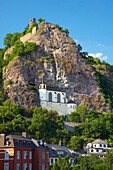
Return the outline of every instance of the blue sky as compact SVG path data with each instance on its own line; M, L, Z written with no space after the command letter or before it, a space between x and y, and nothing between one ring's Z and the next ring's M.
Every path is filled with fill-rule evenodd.
M83 51L87 51L87 52L95 57L98 57L113 65L113 0L31 0L18 0L20 1L12 0L0 0L0 20L1 24L0 25L0 48L3 48L3 39L7 33L22 32L29 22L29 19L36 18L36 19L40 18L44 18L48 22L58 24L64 28L68 28L71 36L75 42L83 47Z

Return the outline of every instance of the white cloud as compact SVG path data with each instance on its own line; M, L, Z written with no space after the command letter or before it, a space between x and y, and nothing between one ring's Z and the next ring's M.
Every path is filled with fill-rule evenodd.
M98 47L104 47L104 44L98 43L100 44L97 44Z
M107 56L103 56L103 53L94 53L96 54L92 53L89 53L88 56L91 56L95 58L99 58L101 60L107 60L109 58Z

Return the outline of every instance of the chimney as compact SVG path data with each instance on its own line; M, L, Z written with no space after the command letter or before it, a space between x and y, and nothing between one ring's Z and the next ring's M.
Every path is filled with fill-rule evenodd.
M22 136L26 138L27 138L27 132L22 132Z
M0 145L3 146L5 145L5 134L1 134L0 139Z
M63 146L63 143L60 139L59 144L61 146Z

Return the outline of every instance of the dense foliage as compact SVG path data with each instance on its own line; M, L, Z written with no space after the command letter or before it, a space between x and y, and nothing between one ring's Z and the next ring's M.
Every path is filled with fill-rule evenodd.
M108 102L113 108L113 80L108 79L107 77L100 73L101 72L96 71L96 75L97 79L96 79L100 88L100 90L102 93L103 97L104 97L106 102Z
M56 23L56 27L62 32L65 32L68 36L69 34L69 30L66 28L65 30L57 24Z
M76 112L72 112L69 117L69 120L75 122L78 120L80 124L75 127L76 135L81 136L81 135L85 137L89 140L91 139L89 138L94 138L91 140L94 140L96 138L106 139L111 142L112 140L113 142L113 111L106 113L105 115L96 111L87 110L87 107L82 105L77 107L77 111Z
M36 44L36 43L32 42L28 42L26 41L24 46L24 42L23 44L19 39L18 42L17 40L11 54L6 54L7 59L4 61L4 65L7 65L14 57L18 56L22 56L30 54L32 51L36 50L37 45Z
M113 108L113 80L109 79L108 77L103 74L107 72L109 72L107 73L113 75L113 65L111 65L104 61L100 61L100 59L98 58L93 58L93 57L88 55L88 52L81 52L82 50L82 48L80 44L78 44L78 48L81 56L85 61L86 59L86 63L91 65L94 69L96 77L97 77L96 80L98 84L99 88L100 86L100 90L102 93L102 95L107 103L109 103Z

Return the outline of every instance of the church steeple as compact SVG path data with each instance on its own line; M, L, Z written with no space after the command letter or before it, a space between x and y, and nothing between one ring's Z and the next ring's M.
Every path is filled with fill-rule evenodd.
M42 84L44 84L44 75L42 78Z
M39 89L46 89L46 84L44 84L44 75L42 78L42 82L39 87Z

